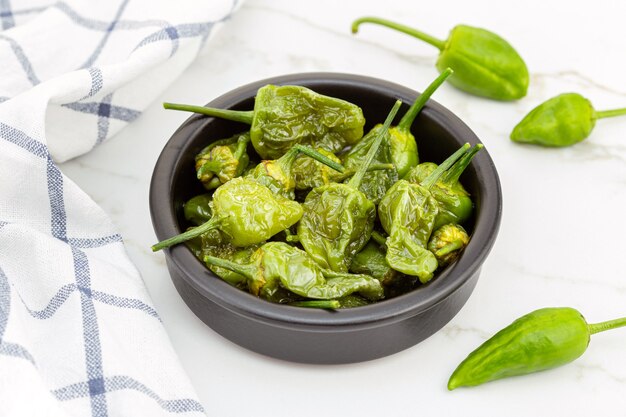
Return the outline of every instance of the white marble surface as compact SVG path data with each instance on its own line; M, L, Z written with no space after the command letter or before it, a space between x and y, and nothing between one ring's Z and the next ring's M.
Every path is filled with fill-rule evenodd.
M449 375L460 360L494 332L522 314L543 306L573 306L593 322L626 315L625 224L623 220L626 201L626 119L601 120L589 140L572 148L552 150L516 145L508 140L509 131L526 112L540 102L563 91L576 91L588 97L598 109L626 106L626 3L614 1L542 1L510 2L450 0L446 2L381 1L291 1L247 0L235 18L222 28L202 57L158 99L202 104L242 84L280 74L309 71L340 71L380 77L420 90L437 74L434 68L437 50L416 40L375 26L363 26L359 36L349 35L350 21L362 15L379 15L410 24L443 38L454 24L463 23L489 28L509 40L525 59L533 75L527 98L514 103L500 103L472 97L445 85L434 97L461 117L482 139L498 167L504 193L504 213L500 234L473 295L458 315L440 332L419 345L390 357L365 363L342 366L310 366L283 362L254 354L227 341L202 324L181 301L169 278L162 254L151 254L149 247L155 241L148 210L148 189L152 168L164 143L187 114L163 111L155 102L138 120L113 139L88 155L62 165L62 169L107 211L123 235L130 255L142 274L179 356L210 416L274 415L331 416L499 415L512 416L626 416L626 328L594 336L586 355L571 365L544 373L511 379L451 393L444 388Z

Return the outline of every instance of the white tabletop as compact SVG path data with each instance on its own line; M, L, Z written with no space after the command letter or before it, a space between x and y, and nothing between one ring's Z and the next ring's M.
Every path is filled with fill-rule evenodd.
M543 306L570 306L579 309L591 322L626 316L626 222L626 118L600 120L589 140L568 149L548 149L516 145L507 138L512 128L533 106L560 92L575 91L587 96L599 110L626 106L626 3L606 0L497 2L487 0L434 2L400 1L330 1L248 0L237 14L209 43L207 50L139 119L110 141L89 154L65 164L61 168L107 211L123 235L129 254L141 272L182 363L210 416L374 416L456 415L551 416L626 416L626 329L594 335L587 353L573 364L544 373L495 382L473 389L446 390L446 381L455 366L481 342L519 316ZM155 237L149 216L148 189L153 166L165 142L188 114L161 110L161 100L202 104L240 85L271 76L308 71L338 71L375 76L421 91L435 76L436 49L408 36L370 25L362 27L357 37L350 34L350 21L364 15L376 15L403 22L443 39L455 24L463 23L487 28L506 38L526 60L532 75L528 97L510 104L472 97L449 86L442 87L433 97L464 120L484 143L499 170L504 196L504 213L498 240L483 268L479 283L467 304L451 322L431 338L401 353L371 362L340 366L315 366L289 363L261 356L234 345L208 328L187 308L172 285L162 255L149 251Z

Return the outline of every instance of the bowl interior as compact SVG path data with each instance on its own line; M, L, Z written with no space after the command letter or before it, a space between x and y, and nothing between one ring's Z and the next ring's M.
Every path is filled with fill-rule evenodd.
M174 262L183 262L195 287L211 296L221 293L218 297L245 309L249 307L270 316L280 317L287 309L290 315L315 322L340 321L353 319L363 315L372 320L382 308L394 316L421 308L428 308L460 286L467 277L477 270L491 248L499 225L501 206L500 184L492 161L485 148L477 155L461 177L462 183L471 194L475 203L474 218L464 225L472 237L470 243L456 262L437 274L431 282L407 294L367 306L339 311L329 315L327 311L301 309L268 303L232 287L218 279L182 245L172 248L169 255ZM194 157L201 149L213 141L247 130L248 126L234 122L194 115L183 124L168 143L155 169L151 193L153 220L159 240L179 233L189 226L183 217L183 205L189 198L206 191L195 178ZM401 99L404 103L395 121L397 122L417 96L417 92L398 85L370 78L339 74L303 74L260 81L237 89L211 102L208 106L250 111L254 105L254 96L259 87L268 83L304 85L319 93L344 99L362 107L366 120L365 132L374 125L383 121L396 99ZM420 161L441 162L467 141L472 145L479 142L478 138L463 122L442 106L430 100L413 124L412 131L417 141ZM155 190L155 180L160 169L162 176L169 175L169 189ZM243 307L239 303L249 304ZM249 152L254 152L250 145Z

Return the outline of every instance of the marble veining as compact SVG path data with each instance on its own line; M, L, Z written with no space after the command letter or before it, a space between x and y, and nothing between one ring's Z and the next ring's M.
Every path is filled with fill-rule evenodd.
M107 211L124 239L127 252L140 271L182 363L210 416L275 415L308 417L323 414L349 416L482 415L571 417L626 416L626 328L595 335L585 356L563 368L450 393L444 387L450 373L463 358L496 331L533 309L567 304L578 309L593 322L626 315L626 276L624 269L626 186L626 118L600 120L588 141L568 149L542 149L513 143L507 138L514 125L535 105L557 94L573 90L585 95L599 110L626 106L626 55L618 51L626 51L626 3L620 2L571 0L508 2L450 0L446 3L400 0L384 3L374 0L330 1L246 0L238 14L223 26L192 66L129 127L90 154L64 164L61 169ZM326 367L306 366L269 359L236 346L210 330L186 308L169 279L162 254L149 251L155 240L148 209L148 189L153 166L164 144L187 114L161 110L160 101L204 103L242 84L277 75L304 71L336 71L379 77L421 91L435 76L436 49L409 37L369 25L363 27L357 36L350 33L350 21L363 15L379 15L409 24L442 38L457 22L490 28L511 41L526 60L532 74L528 97L513 103L500 103L470 96L446 85L433 98L456 113L483 140L499 171L504 193L504 214L499 237L483 268L475 291L461 312L442 330L419 345L391 357L360 364Z

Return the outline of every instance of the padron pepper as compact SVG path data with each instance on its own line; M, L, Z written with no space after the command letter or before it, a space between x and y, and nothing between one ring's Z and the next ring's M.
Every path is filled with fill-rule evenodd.
M469 148L469 144L465 144L438 167L420 184L414 184L404 180L399 180L387 192L378 207L379 221L388 235L386 242L387 250L386 260L393 269L408 275L417 276L422 283L429 282L438 266L435 255L428 251L427 246L438 212L438 204L429 190L441 176Z
M475 386L487 382L507 377L527 374L564 365L580 357L587 348L592 334L620 327L626 326L626 317L595 324L588 324L580 312L572 308L563 307L559 308L545 308L534 311L518 319L485 342L468 356L456 369L451 376L448 383L449 390L465 386Z
M385 250L372 239L367 244L364 248L355 255L349 268L350 272L360 274L366 274L372 276L380 281L383 285L387 286L393 284L401 274L389 266L386 259Z
M357 34L360 23L373 23L394 29L422 40L439 49L440 53L436 65L440 72L449 67L455 71L455 76L449 82L456 87L471 94L498 100L514 100L522 98L526 95L529 82L529 74L526 65L515 49L505 40L496 34L485 29L463 25L458 25L453 28L446 40L438 39L413 28L387 20L375 17L364 17L352 22L352 32Z
M391 163L396 167L392 170L382 170L367 172L361 184L360 189L373 203L378 204L386 192L398 179L403 177L408 171L418 163L418 153L416 141L410 130L415 119L428 100L437 89L454 71L448 68L434 80L410 107L397 126L388 128L388 140L383 142L375 158L375 162L380 164ZM378 124L359 141L343 158L343 162L347 170L356 169L362 164L371 144L377 136L382 125Z
M302 208L299 203L274 194L266 187L252 180L239 177L224 184L215 191L211 205L211 209L213 216L210 220L181 234L165 240L154 245L151 250L155 251L186 241L195 237L216 229L227 236L229 243L236 247L244 247L260 243L268 239L275 234L295 224L302 216Z
M550 147L564 147L573 145L587 138L593 130L597 119L626 115L626 108L601 111L596 111L589 100L577 93L565 93L549 99L533 109L516 125L510 136L511 140L522 143L527 143Z
M399 99L394 105L376 139L372 144L365 159L359 169L347 184L339 183L333 183L313 189L307 196L303 205L304 214L298 225L297 233L301 244L309 255L322 267L339 272L347 272L353 258L365 245L370 238L376 215L375 205L359 190L360 184L369 166L373 160L384 138L391 123L401 104Z
M212 200L212 194L203 194L193 197L186 202L183 207L183 211L185 219L196 226L200 225L211 219L212 215L210 204Z
M443 267L448 265L456 260L460 254L461 251L466 247L469 242L469 236L463 227L457 224L446 224L435 230L431 236L428 245L428 250L434 254L437 260L439 267Z
M281 287L303 297L321 300L330 300L339 298L356 292L371 300L379 300L385 295L378 280L370 276L339 273L321 268L316 263L307 253L284 242L268 242L255 251L246 265L207 255L204 259L206 263L230 270L246 277L250 293L265 298L269 298Z
M296 144L309 145L322 148L335 153L361 139L365 122L362 111L358 106L340 99L322 95L302 86L282 86L266 85L257 91L253 111L239 111L170 103L163 103L164 108L176 110L189 111L251 125L250 133L251 141L257 153L264 159L278 159Z
M235 177L240 176L247 166L249 162L249 158L246 152L246 147L250 140L250 136L248 132L244 132L235 135L229 138L216 141L207 146L195 156L195 166L197 173L197 177L207 189L213 189L230 180Z
M322 164L333 170L339 174L344 171L343 166L339 163L323 154L305 146L295 144L289 151L279 158L275 160L267 160L261 161L256 167L246 174L246 178L252 179L266 187L276 194L292 200L295 198L295 191L296 183L294 177L294 163L297 159L299 153L303 153L313 160Z
M295 188L299 190L305 190L328 184L331 182L337 182L345 176L345 170L340 172L310 157L301 155L295 161L293 165L292 173L295 183ZM318 147L314 150L340 165L343 162L334 153Z
M449 169L443 174L440 178L429 190L437 202L439 211L436 218L434 228L437 229L446 224L452 223L461 224L470 218L473 212L474 205L470 195L459 181L461 175L469 165L474 156L484 147L482 144L476 144L470 149ZM430 162L426 162L421 164L410 170L403 179L416 184L420 184L437 169L437 164Z

